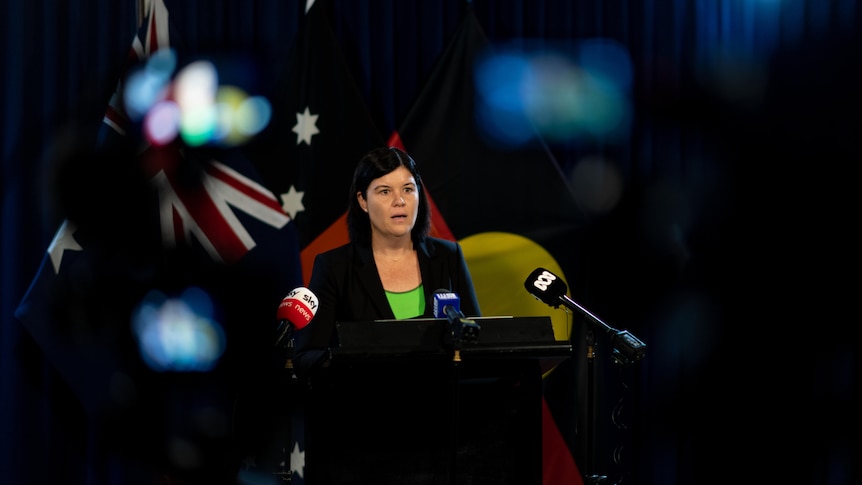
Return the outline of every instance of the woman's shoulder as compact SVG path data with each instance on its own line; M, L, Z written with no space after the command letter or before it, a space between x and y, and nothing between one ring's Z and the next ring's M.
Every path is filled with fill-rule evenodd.
M355 264L367 264L372 258L371 248L353 242L349 242L342 245L318 253L315 257L315 265L319 264L332 265Z
M448 239L444 239L439 237L431 236L427 236L425 240L433 243L448 247L455 247L459 244L455 241Z
M428 236L425 239L424 244L429 254L434 254L435 252L450 253L455 253L460 252L460 244L451 240Z

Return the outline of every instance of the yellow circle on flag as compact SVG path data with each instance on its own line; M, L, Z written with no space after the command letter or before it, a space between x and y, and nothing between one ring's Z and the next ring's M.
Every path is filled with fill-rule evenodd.
M520 235L502 232L490 232L472 235L459 241L464 251L466 260L472 277L483 316L550 316L556 340L569 340L571 331L571 325L569 315L563 307L555 308L537 299L526 290L524 283L528 276L538 267L544 268L559 276L563 281L567 281L559 265L549 252L533 241Z

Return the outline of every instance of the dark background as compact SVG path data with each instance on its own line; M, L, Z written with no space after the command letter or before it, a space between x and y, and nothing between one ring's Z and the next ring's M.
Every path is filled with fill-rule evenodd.
M553 142L550 147L564 173L570 173L583 157L597 154L616 161L626 187L618 206L595 222L578 244L583 272L577 275L578 300L603 319L630 329L650 346L646 360L622 369L598 359L596 470L621 483L663 484L704 482L845 484L859 479L858 356L855 343L856 248L860 120L859 31L862 9L850 0L736 1L476 0L472 6L492 43L530 37L554 41L609 37L626 46L632 59L634 123L624 140L595 138ZM72 123L100 121L138 22L134 1L92 0L65 2L10 0L2 4L2 292L0 330L0 477L11 483L121 483L125 473L93 460L87 417L13 314L35 273L62 217L52 205L46 152L56 136ZM404 117L461 16L461 1L335 1L327 2L330 21L381 134L391 133ZM253 53L264 76L273 72L295 37L304 1L166 1L174 24L200 49ZM575 417L587 403L567 403L573 410L558 421L583 472L589 458ZM625 430L610 419L618 403ZM583 386L583 369L567 385ZM618 464L612 452L623 445Z

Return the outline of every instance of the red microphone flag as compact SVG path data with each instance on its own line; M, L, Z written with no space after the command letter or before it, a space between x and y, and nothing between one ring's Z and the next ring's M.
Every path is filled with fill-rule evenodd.
M280 322L286 320L292 324L294 328L298 330L303 328L312 320L317 310L318 300L315 294L305 287L300 287L293 290L283 299L278 308L277 315L277 320Z

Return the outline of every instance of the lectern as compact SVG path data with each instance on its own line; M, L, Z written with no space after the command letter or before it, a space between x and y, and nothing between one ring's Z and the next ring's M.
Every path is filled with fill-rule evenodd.
M327 365L309 379L305 410L305 483L309 485L360 484L507 485L542 485L541 399L543 371L572 355L570 341L555 341L550 317L486 317L473 319L480 327L476 341L459 342L448 319L383 320L337 323L338 342Z

